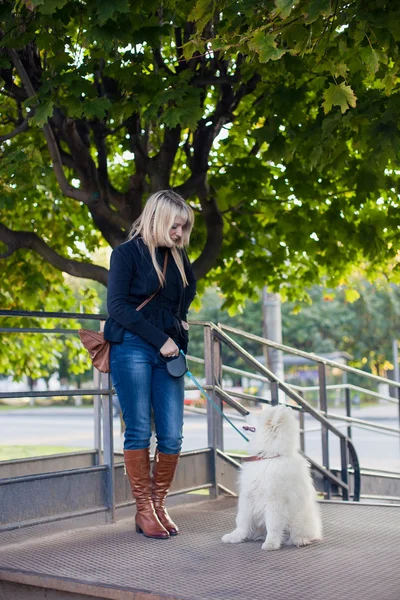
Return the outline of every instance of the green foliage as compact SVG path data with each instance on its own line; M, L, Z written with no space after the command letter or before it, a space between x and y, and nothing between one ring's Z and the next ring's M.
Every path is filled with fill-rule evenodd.
M366 281L357 279L353 283L353 289L344 287L328 292L317 286L309 291L312 304L302 305L302 309L295 317L292 312L295 305L291 303L284 304L282 308L282 323L285 343L298 347L310 352L330 352L341 350L349 353L352 357L349 364L358 368L364 369L379 375L385 375L385 369L393 369L392 358L392 339L400 339L400 287L388 284L384 279L374 286Z
M155 0L76 1L60 0L7 1L0 4L0 81L1 107L0 136L5 136L28 119L28 127L1 144L0 185L1 223L13 231L34 233L62 258L79 265L92 260L93 252L121 242L147 195L156 189L186 185L188 199L197 215L190 253L193 259L201 258L203 250L213 255L198 287L217 285L224 292L229 313L243 311L246 299L254 299L264 285L296 304L306 297L308 289L317 283L333 288L345 284L355 267L371 280L385 274L390 282L399 282L400 220L399 206L400 106L400 13L397 3L316 0L210 1L160 3ZM76 302L60 273L27 244L12 254L0 235L0 254L4 254L0 295L1 307L69 310ZM60 162L72 190L81 192L85 201L63 195L56 177ZM11 63L15 50L36 92L32 98L26 91L22 80ZM43 135L44 124L50 123L62 158L55 162ZM209 225L223 220L221 251ZM96 309L96 300L80 303L84 310ZM31 374L41 371L32 358ZM353 292L347 291L347 297L358 302ZM51 363L46 355L40 363Z
M352 289L345 286L329 290L316 286L308 290L309 302L297 303L286 302L281 305L283 344L309 352L320 354L342 351L350 354L349 365L384 376L386 369L392 369L392 339L400 339L400 288L382 280L374 286L364 280L357 278L352 281ZM255 335L262 335L263 327L262 303L260 297L253 302L247 300L244 312L230 317L225 308L223 295L211 288L206 291L199 311L192 309L189 315L190 320L210 321L229 325ZM190 355L203 357L202 329L193 325L190 332ZM256 356L263 355L260 344L241 339L237 340L251 353ZM230 364L234 364L234 356L224 350Z

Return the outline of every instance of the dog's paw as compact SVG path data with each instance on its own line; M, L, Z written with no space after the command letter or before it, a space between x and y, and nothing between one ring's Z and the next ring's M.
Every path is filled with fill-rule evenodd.
M262 549L267 551L276 550L280 549L281 545L281 542L278 540L266 540L262 545Z
M230 533L225 535L221 538L223 543L240 543L242 542L246 539L240 531L235 530Z
M294 537L292 540L292 544L296 546L296 547L300 547L305 546L311 544L313 540L309 538L305 537Z
M268 538L268 535L267 538L261 547L262 550L279 550L279 549L282 545L282 543L280 539Z

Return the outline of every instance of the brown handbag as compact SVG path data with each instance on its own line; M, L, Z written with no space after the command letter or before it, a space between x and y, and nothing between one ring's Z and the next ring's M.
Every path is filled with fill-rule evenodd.
M101 372L106 373L110 373L110 342L104 339L104 333L91 330L81 329L78 332L80 338L83 345L88 351L94 367ZM155 297L161 288L161 284L156 292L155 292L146 300L135 309L139 311ZM164 278L165 278L168 259L168 251L166 251L164 259L163 272Z

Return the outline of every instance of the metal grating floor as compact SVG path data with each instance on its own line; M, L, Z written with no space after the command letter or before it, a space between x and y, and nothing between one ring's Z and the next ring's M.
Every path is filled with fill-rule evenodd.
M304 548L285 547L279 551L263 552L259 541L229 546L221 543L220 537L233 528L236 511L236 500L222 499L172 507L170 512L180 525L181 533L178 537L165 540L150 540L133 532L133 517L123 518L113 525L94 525L72 531L49 531L40 537L34 536L34 527L25 538L18 532L0 536L0 580L20 581L60 589L88 594L100 598L143 599L147 596L152 599L209 600L325 600L330 597L345 600L400 600L400 507L386 506L323 503L321 507L324 527L324 541Z

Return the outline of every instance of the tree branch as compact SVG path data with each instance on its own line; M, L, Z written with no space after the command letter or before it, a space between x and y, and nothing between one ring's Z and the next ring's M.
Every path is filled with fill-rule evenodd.
M164 61L161 52L160 48L152 48L153 53L156 65L158 68L163 70L169 75L176 76L176 73L168 67L168 66Z
M234 85L237 81L237 76L228 76L222 77L214 76L216 77L211 76L197 77L192 79L191 85L195 87L211 86Z
M105 130L104 126L99 120L90 123L92 129L95 143L98 155L98 171L103 180L105 185L108 185L107 155L107 147L105 139Z
M79 190L70 185L66 178L63 168L62 161L52 128L49 124L44 124L43 130L47 143L52 161L55 174L60 187L64 195L82 202L87 203L87 193L82 190ZM8 53L15 67L29 97L36 97L36 93L25 69L15 49L8 49Z
M214 266L221 250L223 239L223 219L215 199L212 195L206 196L200 193L199 197L202 208L202 214L205 221L207 232L206 242L200 255L193 264L193 268L197 279L204 277Z
M6 141L15 137L24 131L28 129L28 122L31 115L29 115L12 131L9 133L2 136L0 136L0 143L2 143Z
M0 223L0 241L4 243L8 248L7 252L0 254L0 258L5 258L13 254L16 250L24 248L32 250L36 252L56 268L73 276L82 278L86 278L97 281L107 287L108 275L108 271L103 267L79 261L68 259L60 255L51 248L40 238L35 233L27 231L12 231L4 225Z
M87 189L75 189L68 181L65 175L58 144L51 125L47 123L43 126L43 130L53 165L54 172L62 193L66 196L86 204L91 212L94 221L110 245L114 247L124 241L125 235L122 229L125 224L124 219L110 209L105 203L96 185L97 173L89 152L86 152L85 157L88 161L91 168L88 174L84 173L79 164L75 163L75 167L84 183L86 177ZM28 96L36 98L36 93L28 75L15 49L9 49L8 53L20 77ZM77 144L80 150L83 146L82 141L77 134L75 124L71 121L69 128L70 139L66 141L71 149Z
M226 122L233 120L233 113L243 97L255 90L260 78L256 75L247 82L240 86L235 94L231 85L222 84L221 93L213 115L201 120L194 136L193 149L192 173L188 180L175 190L186 197L197 194L200 201L207 231L206 243L201 254L193 265L197 277L200 278L204 276L213 268L221 250L223 239L223 218L213 195L209 193L207 186L208 157L214 140Z
M205 182L206 174L201 172L197 173L192 173L186 181L182 184L174 188L174 191L186 199L197 194L199 189L203 187Z
M179 145L181 132L181 126L179 125L173 128L165 128L164 138L159 151L156 156L150 159L148 166L151 182L151 188L155 191L169 187L171 173Z

